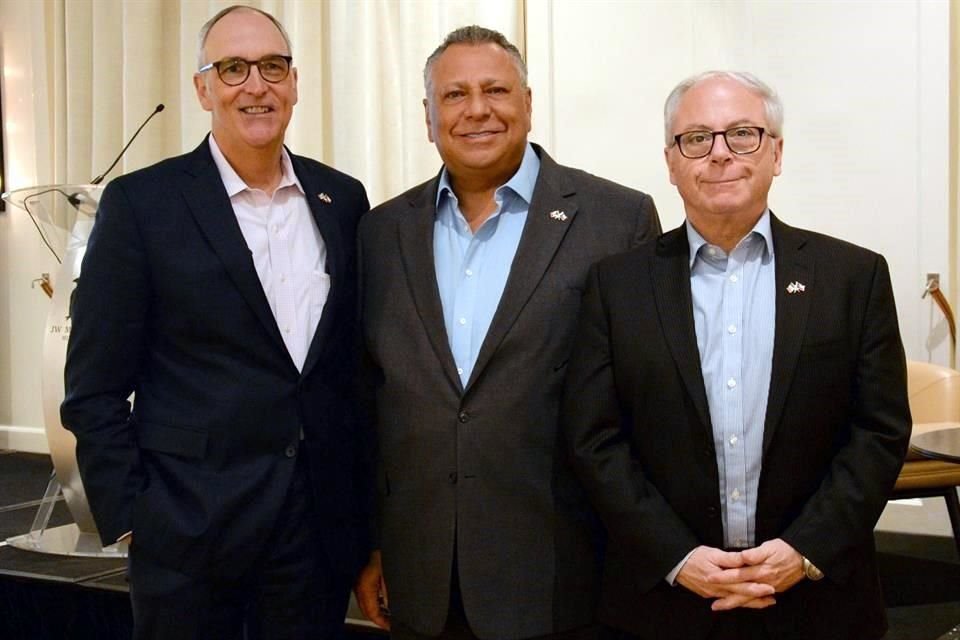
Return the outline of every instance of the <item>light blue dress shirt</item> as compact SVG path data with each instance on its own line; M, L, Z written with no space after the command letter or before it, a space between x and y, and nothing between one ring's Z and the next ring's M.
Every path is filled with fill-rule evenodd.
M719 247L708 244L688 221L686 226L690 252L691 289L695 327L703 377L712 425L719 477L719 488L725 547L755 547L755 522L758 486L761 470L763 434L770 380L775 329L775 263L769 211L767 209L754 227L728 255Z
M457 198L451 187L446 167L441 173L434 226L434 251L436 275L448 339L462 384L466 386L505 287L524 227L541 163L531 145L527 144L522 162L516 173L495 191L496 211L473 233L459 207Z

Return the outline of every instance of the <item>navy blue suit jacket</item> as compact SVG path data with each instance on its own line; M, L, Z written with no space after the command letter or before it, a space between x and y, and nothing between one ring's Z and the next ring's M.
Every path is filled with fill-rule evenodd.
M325 532L321 543L335 567L352 576L367 556L365 499L353 380L358 342L355 237L358 219L369 206L361 183L316 161L290 155L326 248L331 290L301 373L290 358L257 275L252 258L205 140L195 151L113 180L104 192L83 263L74 302L66 369L66 398L61 409L63 424L77 436L77 457L87 495L103 542L110 543L127 531L134 530L137 550L185 573L239 575L263 545L280 512L301 448L307 449L313 489Z

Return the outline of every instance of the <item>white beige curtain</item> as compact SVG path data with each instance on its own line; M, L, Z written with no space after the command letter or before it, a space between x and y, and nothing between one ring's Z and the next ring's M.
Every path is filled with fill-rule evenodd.
M236 0L0 0L0 61L2 65L7 178L4 190L54 183L85 183L104 171L146 116L161 102L167 108L150 123L109 178L195 148L209 128L209 115L198 106L191 80L197 61L197 31L209 17ZM474 22L497 29L522 47L523 0L254 0L243 2L269 11L285 24L293 43L294 64L298 67L300 98L286 141L295 152L312 156L356 176L366 185L371 203L376 204L435 173L441 163L427 141L422 110L422 67L427 56L451 29ZM41 337L48 308L47 298L30 284L44 272L56 273L56 264L25 214L12 210L0 216L0 445L7 425L42 425L40 390Z
M191 81L197 58L196 35L201 25L215 12L236 2L227 0L37 0L30 2L4 1L4 32L16 30L17 51L3 47L5 57L17 58L26 72L19 87L4 87L9 91L31 91L36 171L21 164L18 179L40 182L85 182L105 170L130 135L159 102L167 108L149 125L111 176L195 147L209 128L209 117L197 104ZM423 60L451 29L474 22L498 29L522 46L522 0L260 0L246 3L273 13L287 28L293 43L294 64L299 68L300 98L286 141L297 152L313 156L359 177L367 186L374 204L431 175L440 164L426 138L421 105ZM18 155L23 140L12 141L10 155Z

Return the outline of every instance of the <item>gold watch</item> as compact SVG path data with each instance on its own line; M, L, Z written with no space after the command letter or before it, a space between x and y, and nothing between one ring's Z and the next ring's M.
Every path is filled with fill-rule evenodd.
M823 572L812 563L809 559L802 555L802 562L803 572L806 578L812 581L816 581L821 580L824 576Z

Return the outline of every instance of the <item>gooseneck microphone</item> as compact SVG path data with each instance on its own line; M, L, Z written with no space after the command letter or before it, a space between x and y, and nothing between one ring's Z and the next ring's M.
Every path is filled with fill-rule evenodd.
M154 110L146 119L135 132L128 142L123 148L111 165L100 175L95 178L91 182L92 185L97 185L101 183L109 172L113 169L142 130L153 117L164 110L165 105L161 103L156 106Z

